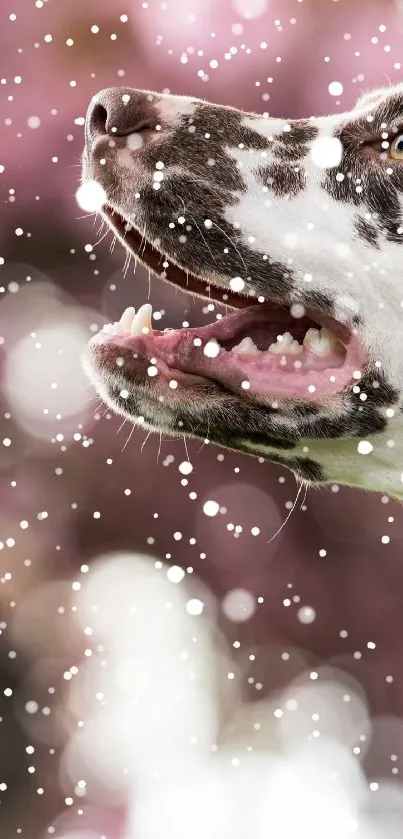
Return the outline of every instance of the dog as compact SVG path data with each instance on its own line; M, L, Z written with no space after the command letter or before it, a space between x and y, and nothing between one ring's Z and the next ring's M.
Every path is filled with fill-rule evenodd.
M349 113L302 120L282 120L192 98L124 88L105 89L92 98L86 117L81 190L99 190L99 212L124 247L160 278L215 304L215 322L203 327L160 331L152 327L150 304L125 310L120 321L106 326L90 340L83 358L84 369L102 398L118 413L148 429L199 438L289 467L299 480L315 484L334 482L403 497L403 286L399 268L403 252L403 84L364 94Z

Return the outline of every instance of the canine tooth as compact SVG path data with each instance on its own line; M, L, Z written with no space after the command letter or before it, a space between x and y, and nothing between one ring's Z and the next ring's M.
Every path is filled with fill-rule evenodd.
M311 351L314 354L320 356L325 356L340 349L341 346L338 340L331 331L324 327L319 330L312 328L308 329L303 341L304 347Z
M303 348L296 339L294 339L291 333L287 332L282 335L278 337L277 342L270 345L268 351L274 354L279 354L281 353L284 357L284 353L296 355L302 352Z
M243 338L240 343L232 348L231 352L237 354L260 354L260 350L256 346L250 336Z
M131 335L136 337L151 333L152 329L151 317L152 313L152 304L146 303L141 306L133 319L131 327Z
M120 322L125 332L130 332L131 327L134 317L136 313L135 308L131 306L126 308L121 317Z

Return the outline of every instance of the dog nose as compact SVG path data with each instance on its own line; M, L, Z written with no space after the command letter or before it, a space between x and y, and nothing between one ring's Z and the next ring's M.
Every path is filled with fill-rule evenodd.
M109 88L101 91L93 97L87 112L86 121L86 135L89 142L93 141L100 136L124 136L148 129L154 130L158 122L157 114L153 102L156 98L153 94L129 88Z

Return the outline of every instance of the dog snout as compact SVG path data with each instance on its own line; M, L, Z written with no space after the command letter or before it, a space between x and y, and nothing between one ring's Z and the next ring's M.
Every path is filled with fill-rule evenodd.
M157 98L153 94L128 88L109 88L101 91L93 97L87 112L86 123L87 142L92 142L100 137L110 135L111 137L124 136L146 130L154 130L158 122L157 112L153 103Z

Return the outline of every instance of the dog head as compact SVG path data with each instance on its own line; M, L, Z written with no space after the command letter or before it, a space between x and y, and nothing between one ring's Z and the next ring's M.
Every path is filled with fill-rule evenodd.
M103 90L93 98L87 114L83 174L85 188L101 187L101 214L127 249L163 279L214 302L215 322L202 328L159 331L152 328L148 305L137 314L128 309L118 324L106 326L88 345L84 365L101 396L119 413L154 430L209 439L218 444L288 464L300 477L320 483L363 471L359 442L390 437L388 426L399 415L403 391L403 295L398 274L403 240L403 85L363 96L351 112L336 116L284 121L190 98L120 88Z

